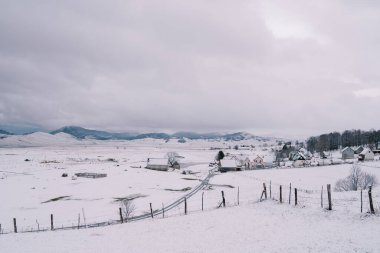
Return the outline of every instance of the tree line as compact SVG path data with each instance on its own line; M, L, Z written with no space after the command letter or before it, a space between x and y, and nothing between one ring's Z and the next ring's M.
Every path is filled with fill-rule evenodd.
M346 130L342 133L336 132L332 132L327 134L323 134L318 136L313 136L307 139L306 143L307 147L310 152L318 152L336 150L340 148L340 147L365 145L370 147L371 149L378 148L378 144L380 141L380 131L372 129L368 131L358 130Z

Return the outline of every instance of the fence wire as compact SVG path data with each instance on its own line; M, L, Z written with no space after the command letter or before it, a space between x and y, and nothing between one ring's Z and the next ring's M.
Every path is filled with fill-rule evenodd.
M152 205L153 219L164 219L170 217L174 217L188 215L196 213L207 212L221 208L242 205L254 205L260 202L260 196L265 201L265 196L262 191L262 186L263 182L259 178L243 175L254 180L258 183L251 187L242 187L228 188L221 190L216 190L207 183L198 187L202 187L192 195L187 195L185 205L185 198L180 198L172 203L158 202ZM326 209L328 205L327 191L324 189L321 196L321 190L299 188L294 186L290 189L290 184L285 185L278 182L265 181L267 198L280 202L281 196L283 204L295 205L295 187L297 190L297 206L315 208L321 208ZM53 230L66 230L81 229L106 226L137 221L144 219L152 219L152 214L148 205L145 210L136 210L136 214L130 217L121 219L118 208L113 212L102 213L84 218L80 211L77 219L55 219ZM363 190L361 199L361 191L356 191L354 197L352 192L348 193L344 192L331 192L332 206L332 210L341 210L353 213L369 212L370 206L368 194L368 190ZM51 231L51 224L45 221L43 222L25 226L21 222L17 221L17 232L21 233ZM379 212L380 201L380 192L372 191L373 203L376 212ZM0 235L14 233L15 231L12 225L5 226L3 224L0 231ZM280 186L282 186L282 197L280 194ZM223 198L222 191L224 195L224 203Z

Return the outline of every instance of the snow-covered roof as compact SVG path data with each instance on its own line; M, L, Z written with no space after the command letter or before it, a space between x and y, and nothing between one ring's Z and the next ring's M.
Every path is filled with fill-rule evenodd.
M221 167L226 168L230 168L237 167L237 165L236 160L232 159L222 159L221 161L220 159Z
M307 154L308 151L304 148L300 148L299 151L300 152L303 154Z
M148 158L148 160L147 164L150 165L166 165L164 166L168 165L168 159L166 158Z
M364 148L362 152L360 154L364 155L370 153L372 153L372 150L368 148Z
M306 160L306 158L304 154L300 152L298 152L294 155L293 160Z
M342 149L342 153L343 152L347 150L352 150L352 151L354 150L350 147L344 147L346 148Z

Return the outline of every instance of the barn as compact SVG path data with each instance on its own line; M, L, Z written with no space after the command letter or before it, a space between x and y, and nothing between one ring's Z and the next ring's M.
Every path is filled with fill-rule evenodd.
M169 165L168 159L166 158L148 158L147 160L147 164L146 168L148 169L162 171L168 171Z
M353 159L355 158L355 154L354 150L350 147L345 147L342 151L342 159L344 160L349 159Z
M223 159L219 161L219 171L223 172L232 171L240 171L241 169L241 165L240 167L235 159Z
M365 161L374 160L374 154L371 149L367 148L365 148L359 155L359 161Z

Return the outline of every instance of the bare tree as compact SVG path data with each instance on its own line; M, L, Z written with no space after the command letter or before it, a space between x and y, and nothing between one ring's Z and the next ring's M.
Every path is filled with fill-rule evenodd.
M373 186L377 185L377 180L376 176L362 171L360 167L357 165L353 165L350 171L350 175L345 178L337 181L335 186L335 190L340 191L356 191L359 189L365 189L369 186Z
M370 186L374 186L378 184L378 182L376 176L372 174L365 173L363 180L362 188L365 189L369 187Z
M128 220L133 214L135 210L135 205L133 204L133 200L127 199L123 199L120 203L120 204L124 218L125 221L129 221Z
M173 166L177 161L178 163L178 159L179 155L177 152L168 152L166 155L168 159L170 166Z

